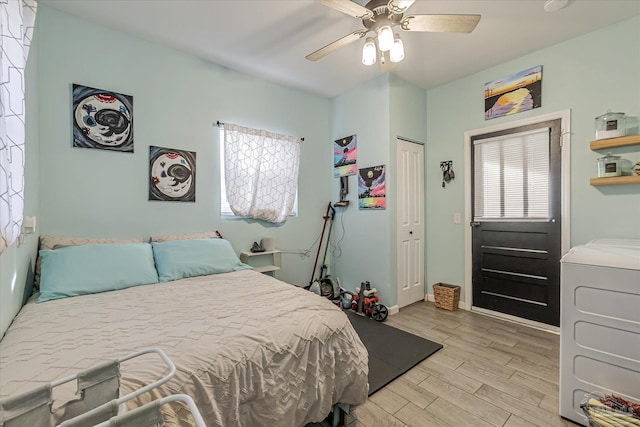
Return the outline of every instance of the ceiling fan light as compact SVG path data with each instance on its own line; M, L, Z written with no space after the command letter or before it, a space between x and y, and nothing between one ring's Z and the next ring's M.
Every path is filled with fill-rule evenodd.
M405 55L403 43L398 34L395 34L394 41L390 51L390 61L396 63L401 61L404 59Z
M378 32L378 48L384 52L390 50L394 42L394 36L392 28L388 25L384 25L378 29L377 34Z
M363 47L362 56L362 63L367 66L375 64L377 55L375 43L372 37L368 37Z

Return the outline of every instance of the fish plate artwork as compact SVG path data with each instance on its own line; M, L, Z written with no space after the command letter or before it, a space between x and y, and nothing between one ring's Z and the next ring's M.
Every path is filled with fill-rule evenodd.
M133 124L133 97L115 92L80 85L72 84L73 118L73 147L98 149L131 153L134 153Z
M484 92L485 102L485 120L492 119L525 111L541 107L542 81L542 66L539 65L501 79L486 83Z
M356 135L352 135L334 141L334 177L339 177L351 175L355 175L357 172L356 158L357 150L357 139Z
M191 151L179 150L154 146L150 146L149 157L149 168L150 172L149 191L149 201L166 201L195 202L196 176L196 153Z
M366 210L382 210L386 209L386 183L385 164L377 166L359 169L358 180L358 189L359 209Z

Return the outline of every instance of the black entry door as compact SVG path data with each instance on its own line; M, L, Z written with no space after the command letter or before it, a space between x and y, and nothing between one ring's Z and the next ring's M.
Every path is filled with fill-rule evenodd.
M473 286L473 306L503 313L559 327L559 300L561 241L561 223L560 150L561 120L555 120L472 137L474 205L472 228ZM537 147L544 147L548 142L548 152L537 148L533 150L526 140L532 131L535 135ZM541 143L539 137L544 137L547 142ZM524 141L516 142L524 134Z

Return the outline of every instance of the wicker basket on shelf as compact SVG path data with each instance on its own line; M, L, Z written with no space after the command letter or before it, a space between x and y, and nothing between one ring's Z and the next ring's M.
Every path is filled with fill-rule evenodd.
M457 285L453 285L444 283L438 283L433 285L435 305L438 308L442 308L448 310L453 311L458 309L459 300L461 287Z

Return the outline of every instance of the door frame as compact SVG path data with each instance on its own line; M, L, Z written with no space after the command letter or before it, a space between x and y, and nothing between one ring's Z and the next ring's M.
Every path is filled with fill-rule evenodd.
M465 176L464 180L465 192L465 235L465 280L465 302L469 309L525 324L542 329L559 331L559 328L533 321L476 307L473 306L472 271L472 233L470 224L472 220L471 216L472 208L472 178L471 174L472 168L471 159L472 137L484 134L557 119L561 119L561 133L560 137L561 151L561 170L560 175L561 199L561 254L564 255L570 248L570 169L571 109L555 112L468 131L464 132L464 146Z
M423 233L422 237L423 241L423 256L421 260L424 263L423 268L423 300L426 300L427 295L426 284L427 271L426 270L426 234L427 229L426 218L426 202L427 198L425 192L423 202L422 213ZM398 144L401 139L402 141L419 145L423 147L423 168L422 172L423 184L423 191L426 191L426 157L427 153L426 144L423 142L400 136L396 136L395 147L395 159L396 175L397 177L398 158L397 156ZM394 243L395 249L395 259L396 269L395 273L396 291L396 299L397 303L395 307L397 307L396 312L399 311L400 287L399 275L398 262L398 218L396 214ZM397 189L398 183L396 179L396 199L397 201ZM393 314L391 310L389 314Z

